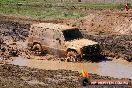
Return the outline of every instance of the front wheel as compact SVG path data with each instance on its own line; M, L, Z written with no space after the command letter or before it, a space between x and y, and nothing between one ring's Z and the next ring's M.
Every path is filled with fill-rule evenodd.
M67 57L66 61L69 62L69 61L76 62L77 60L77 52L73 51L68 51L67 53Z
M32 48L32 50L33 50L35 55L41 55L42 49L40 44L34 44Z

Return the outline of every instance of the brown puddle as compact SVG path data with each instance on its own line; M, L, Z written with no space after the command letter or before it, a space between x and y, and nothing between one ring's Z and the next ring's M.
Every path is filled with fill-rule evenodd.
M92 73L104 76L108 76L118 78L128 78L132 79L132 63L128 62L115 60L116 61L104 61L97 63L88 62L82 63L77 63L67 62L55 61L41 60L29 59L25 59L21 57L17 57L12 63L13 64L21 66L26 66L36 68L49 70L53 70L64 69L69 70L82 72L80 71L83 69L88 72L91 73Z

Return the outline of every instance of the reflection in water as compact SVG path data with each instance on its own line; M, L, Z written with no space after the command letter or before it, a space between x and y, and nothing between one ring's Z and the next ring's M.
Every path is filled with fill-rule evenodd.
M77 71L81 72L82 68L83 69L88 72L91 73L92 73L104 76L109 76L117 78L131 78L132 80L132 63L119 63L119 61L116 62L112 61L108 61L96 63L89 63L91 62L84 63L80 63L64 62L54 61L42 60L28 59L24 59L21 57L17 58L16 59L16 60L11 63L13 64L22 66L26 66L36 68L50 70L54 70L63 69Z
M110 76L118 78L131 78L132 80L132 64L125 64L117 63L113 62L115 63L111 62L102 62L100 63L99 74L105 76Z

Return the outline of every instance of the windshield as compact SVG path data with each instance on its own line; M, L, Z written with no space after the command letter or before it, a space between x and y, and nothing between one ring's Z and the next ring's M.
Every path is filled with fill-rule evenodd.
M80 31L78 30L80 29L71 29L67 30L64 30L63 33L64 36L66 41L68 41L76 39L83 38L83 37Z

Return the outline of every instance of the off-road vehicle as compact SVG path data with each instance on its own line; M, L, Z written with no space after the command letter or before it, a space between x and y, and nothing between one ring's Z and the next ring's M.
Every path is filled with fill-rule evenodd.
M100 53L100 48L98 43L94 41L86 39L84 39L81 33L78 28L68 26L64 25L48 23L40 23L38 24L32 24L30 30L28 38L28 46L33 50L36 52L40 52L41 53L42 51L46 51L47 53L57 55L62 57L63 56L68 57L67 60L71 60L76 61L78 57L88 56L95 55Z

